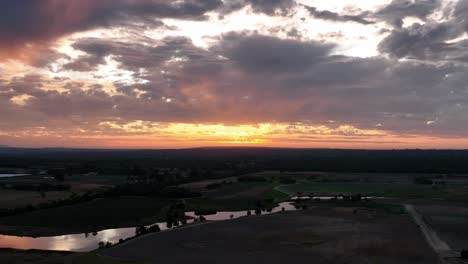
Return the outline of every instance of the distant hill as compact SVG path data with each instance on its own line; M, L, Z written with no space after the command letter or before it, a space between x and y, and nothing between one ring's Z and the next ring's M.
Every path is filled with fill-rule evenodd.
M0 148L12 148L10 146L6 145L0 145Z

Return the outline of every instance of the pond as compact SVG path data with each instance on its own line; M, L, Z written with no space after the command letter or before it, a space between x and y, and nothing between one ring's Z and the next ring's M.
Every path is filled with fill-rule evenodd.
M24 250L28 250L32 249L39 250L69 251L78 252L87 252L98 248L99 242L107 242L116 243L121 239L126 239L135 236L136 227L130 227L126 228L120 228L104 230L95 233L77 234L73 234L50 237L27 237L0 235L0 248L10 248ZM215 214L203 216L209 221L219 221L237 218L247 216L248 211L233 211L231 212L218 212ZM267 214L276 213L282 211L289 211L296 210L293 204L289 202L280 203L280 204L269 212L263 211L262 214ZM168 229L165 223L156 223L162 231L167 231ZM186 216L191 217L197 217L194 212L186 212ZM255 210L251 210L251 215L255 214ZM190 223L194 221L192 220L187 222Z

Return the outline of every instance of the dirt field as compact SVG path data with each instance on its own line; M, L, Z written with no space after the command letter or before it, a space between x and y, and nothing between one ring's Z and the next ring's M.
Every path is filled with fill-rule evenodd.
M66 252L40 251L24 251L5 249L0 249L0 263L25 264L123 264L123 263L116 260L98 256L92 253L79 254ZM124 264L144 264L142 263L133 263L125 262Z
M449 204L443 204L429 205L419 205L415 208L424 216L424 220L436 231L442 240L446 241L453 250L458 251L468 248L468 206Z
M380 211L359 210L355 215L354 208L321 208L264 216L245 217L229 221L212 223L151 235L102 251L104 255L123 260L137 260L152 263L224 263L228 264L251 263L310 263L359 264L368 263L391 264L427 264L438 263L438 257L428 246L417 227L407 215L393 215Z

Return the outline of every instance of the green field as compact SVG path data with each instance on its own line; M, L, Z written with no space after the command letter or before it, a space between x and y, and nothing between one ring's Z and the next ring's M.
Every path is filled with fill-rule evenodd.
M199 198L186 199L188 210L196 210L200 209L216 211L224 211L247 210L255 209L259 201L270 200L269 205L273 206L289 197L288 195L274 189L277 184L268 182L251 182L247 183L235 183L223 186L221 188L204 193L203 197Z
M67 191L51 191L46 193L44 198L39 192L31 191L27 191L5 190L0 190L0 209L5 209L9 208L22 207L29 205L34 205L67 198L71 196L71 192Z
M278 186L276 189L287 194L294 195L300 192L304 193L325 194L339 194L350 195L359 193L364 195L379 196L402 198L433 198L454 199L463 200L468 198L468 188L465 186L456 187L452 186L445 187L428 185L415 184L387 183L329 183L307 182L303 182L294 184Z
M152 223L165 220L165 208L174 201L147 197L117 197L113 198L104 198L67 206L56 208L40 210L8 217L0 218L0 233L36 235L45 235L88 232L117 227L135 226Z

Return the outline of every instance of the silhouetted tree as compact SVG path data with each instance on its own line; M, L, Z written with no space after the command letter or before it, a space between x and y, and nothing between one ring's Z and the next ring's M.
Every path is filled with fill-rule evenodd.
M461 258L463 259L468 260L468 250L462 250L460 254Z
M137 227L135 232L137 236L142 235L148 233L148 229L144 226L141 226Z
M155 224L153 225L148 228L148 232L160 232L161 230L158 224Z

